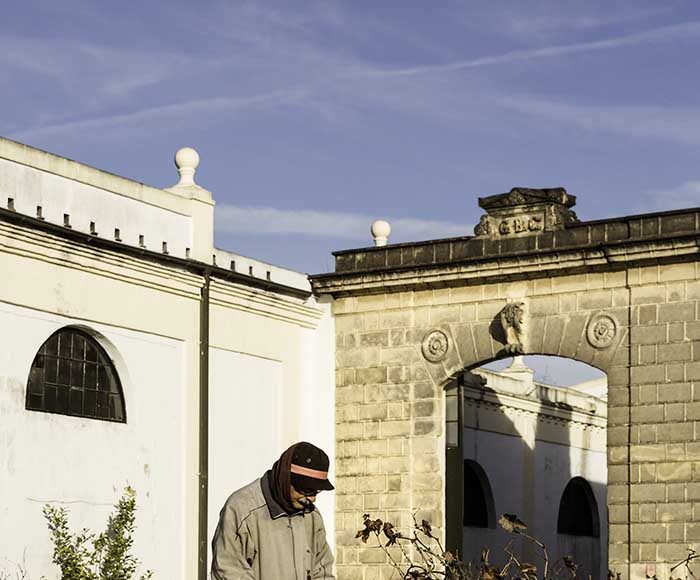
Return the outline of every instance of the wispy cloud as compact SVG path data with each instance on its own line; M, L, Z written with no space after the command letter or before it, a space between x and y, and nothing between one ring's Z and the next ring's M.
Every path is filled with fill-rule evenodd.
M525 17L521 14L514 14L507 12L503 18L503 23L509 32L518 37L531 38L535 34L544 34L564 30L585 30L598 28L621 21L616 18L588 15L532 14Z
M489 88L487 75L449 74L468 70L634 46L646 43L700 37L700 20L600 40L516 50L469 59L407 67L385 67L346 38L346 42L330 42L322 35L329 30L341 37L344 29L363 30L362 22L354 21L350 27L341 4L318 2L308 10L287 12L261 3L214 2L213 12L193 9L177 20L190 23L194 38L216 39L210 51L181 53L173 45L154 48L99 45L82 40L43 41L39 39L6 38L0 41L0 65L19 66L54 79L70 97L47 105L28 103L26 113L7 117L5 131L24 123L9 135L20 140L55 138L67 133L129 128L170 129L173 118L183 128L230 120L238 110L275 111L285 105L302 107L327 123L363 126L367 112L390 111L451 126L485 127L491 132L506 131L523 124L519 117L506 123L486 121L500 118L503 110L591 130L648 138L665 138L690 144L700 141L700 111L644 107L580 106L534 98L512 98L513 91ZM418 53L434 58L436 53L428 48L411 52L414 63ZM595 26L596 18L584 16L576 26ZM163 95L179 94L181 101L169 104ZM401 30L383 31L386 36L398 40ZM415 48L421 38L404 43Z
M55 135L75 131L90 131L121 128L155 122L176 119L181 127L194 123L202 123L202 117L196 115L205 115L210 118L220 115L233 114L240 110L267 107L275 107L296 102L304 98L305 91L298 89L289 89L245 97L217 97L193 100L161 106L147 108L120 114L115 114L46 125L25 130L9 135L10 138L22 140Z
M552 121L555 126L573 126L585 131L596 133L602 132L621 136L672 141L683 144L700 144L700 107L637 106L621 105L580 105L533 97L528 95L510 95L506 97L494 95L493 102L502 108L541 119Z
M414 67L377 69L374 74L402 76L409 76L454 71L556 57L579 53L583 53L635 46L643 43L690 37L696 37L700 35L700 20L686 23L662 27L641 32L594 41L569 44L563 44L531 49L525 49L509 51L498 55L493 55L441 64L434 64Z
M293 235L366 241L369 246L371 241L370 227L375 219L387 219L393 228L390 240L395 242L419 239L431 239L471 235L474 226L438 220L428 220L409 218L388 218L352 213L311 210L291 210L268 207L243 207L226 204L218 204L216 212L216 229L218 234L252 234L262 236L276 236Z
M667 210L700 207L700 180L689 180L673 188L650 191L644 195L645 203L644 207L647 212L650 207L656 210Z
M170 51L152 50L140 50L133 47L110 47L86 41L69 38L49 39L36 37L3 35L0 39L0 65L10 70L26 71L44 76L51 81L58 81L65 90L83 103L95 97L101 98L124 95L139 88L155 85L201 63L199 59Z
M546 38L579 31L587 31L632 23L638 23L673 9L673 4L671 0L663 4L638 0L632 8L628 5L607 2L599 3L594 2L578 3L550 2L546 0L531 0L527 3L501 3L489 6L489 10L481 17L490 25L492 29L511 37L530 41L534 38ZM469 23L465 15L465 23ZM483 22L477 23L483 27Z

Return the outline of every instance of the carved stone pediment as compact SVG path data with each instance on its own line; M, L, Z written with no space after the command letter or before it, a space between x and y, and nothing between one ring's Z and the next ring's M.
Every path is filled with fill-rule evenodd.
M479 206L487 211L516 206L547 203L558 204L568 207L572 207L576 202L576 197L567 193L566 189L561 187L539 189L519 187L513 187L510 192L487 197L479 198Z
M526 235L546 231L563 230L567 225L578 222L576 215L570 208L575 205L576 200L575 196L568 194L564 188L553 188L539 189L516 187L509 192L487 197L479 198L479 206L486 210L475 230L475 235L494 238Z

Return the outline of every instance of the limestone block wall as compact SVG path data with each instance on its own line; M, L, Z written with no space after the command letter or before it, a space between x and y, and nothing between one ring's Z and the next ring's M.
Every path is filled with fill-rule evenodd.
M700 495L700 445L696 442L700 407L700 282L697 262L675 263L512 282L496 282L427 290L401 290L371 295L338 297L335 302L337 359L336 396L337 450L337 557L339 578L388 578L391 570L381 550L361 544L354 537L365 512L389 520L404 530L412 524L412 513L430 520L444 534L445 511L444 387L452 376L505 355L502 343L492 337L496 317L509 301L522 301L526 307L524 353L565 356L596 366L608 374L609 551L610 567L624 576L643 577L653 567L659 574L700 538L700 524L694 522ZM431 363L423 354L423 339L433 330L442 330L449 340L445 359Z
M623 376L614 376L616 387L610 387L608 433L611 560L622 561L625 556L622 546L628 537L626 504L629 500L629 547L632 577L643 577L647 574L669 577L669 565L687 556L689 547L699 549L700 531L700 462L700 422L700 269L697 262L651 267L630 270L632 328L631 333L631 363L627 389Z

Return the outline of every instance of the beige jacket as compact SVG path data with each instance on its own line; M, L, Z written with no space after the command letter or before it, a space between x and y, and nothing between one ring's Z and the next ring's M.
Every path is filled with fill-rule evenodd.
M272 498L268 481L269 473L233 493L223 507L213 541L212 575L215 580L335 580L332 569L333 557L326 540L326 533L320 513L316 510L310 513L299 513L289 516Z

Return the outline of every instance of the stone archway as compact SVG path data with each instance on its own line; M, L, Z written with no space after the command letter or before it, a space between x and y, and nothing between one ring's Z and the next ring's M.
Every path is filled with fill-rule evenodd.
M444 529L445 507L445 385L460 372L514 352L563 356L589 363L608 375L609 566L624 577L643 577L652 570L660 576L700 538L700 527L693 523L693 500L700 497L700 487L694 482L693 461L700 457L695 421L700 419L700 277L698 262L699 209L580 223L571 209L575 200L562 189L538 190L515 188L511 192L478 200L485 211L475 236L336 252L336 272L312 277L315 293L333 295L337 337L336 419L337 423L337 547L339 576L355 577L363 567L385 565L381 551L359 546L353 536L364 512L376 513L400 526L410 524L414 510ZM501 325L501 314L509 303L523 305L522 333L513 334Z

